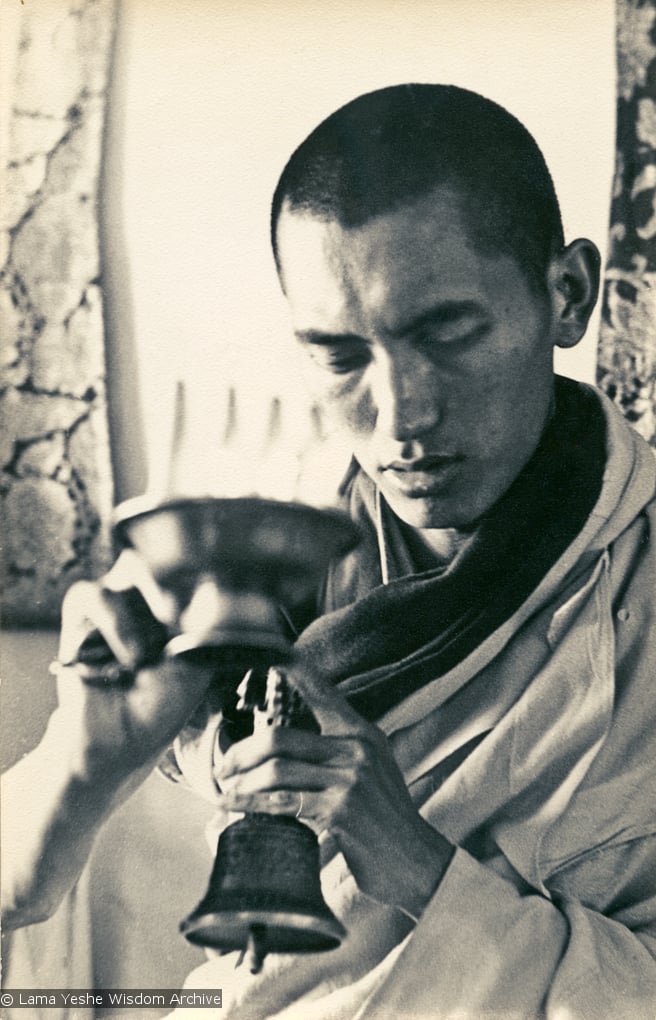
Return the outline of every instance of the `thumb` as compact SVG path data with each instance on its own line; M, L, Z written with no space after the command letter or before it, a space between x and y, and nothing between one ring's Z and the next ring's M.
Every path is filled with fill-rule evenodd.
M317 677L316 673L302 654L298 654L291 666L286 668L286 675L293 687L297 690L308 707L314 715L323 735L342 736L355 735L368 728L368 724L348 703L340 693L323 679Z
M158 660L167 640L167 629L152 614L137 587L114 592L102 583L82 581L73 585L66 594L62 609L62 624L59 649L59 661L65 666L77 663L102 671L115 660L128 670Z

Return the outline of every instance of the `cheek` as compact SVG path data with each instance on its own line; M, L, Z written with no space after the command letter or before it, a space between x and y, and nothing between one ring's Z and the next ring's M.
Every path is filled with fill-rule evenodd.
M451 375L441 403L441 414L438 429L439 437L444 446L466 454L479 464L490 461L495 462L506 455L507 447L517 440L512 439L514 414L508 386L508 380L493 370L491 365L479 365Z
M518 358L515 365L507 364L504 372L491 371L472 377L468 401L461 403L460 421L463 433L467 434L471 442L471 448L481 458L502 469L505 462L524 459L525 453L534 447L544 425L551 393L551 370L548 361L543 365Z
M336 428L354 438L364 439L374 431L376 417L370 393L357 377L350 377L342 379L328 378L324 376L321 387L314 386L314 395L322 408L328 421Z

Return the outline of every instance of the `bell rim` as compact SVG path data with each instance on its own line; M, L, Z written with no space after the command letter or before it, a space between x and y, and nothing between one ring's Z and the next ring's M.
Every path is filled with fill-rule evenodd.
M324 937L327 941L322 945L313 945L304 951L315 952L337 948L347 933L343 926L332 913L321 916L292 911L255 910L242 910L212 911L196 916L192 915L180 923L180 931L191 943L227 950L239 950L245 947L250 930L254 925L262 925L268 930L272 929L307 932ZM211 927L219 929L224 939L212 941L198 938L201 931ZM269 952L303 952L302 948L297 945L287 950L278 948L272 944L267 947Z

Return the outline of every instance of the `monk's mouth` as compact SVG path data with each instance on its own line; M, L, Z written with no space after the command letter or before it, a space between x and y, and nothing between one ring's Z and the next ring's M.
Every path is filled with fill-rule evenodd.
M463 457L451 456L428 455L411 461L394 461L385 466L382 470L387 479L392 482L397 489L410 498L420 498L434 493L448 486L462 462Z

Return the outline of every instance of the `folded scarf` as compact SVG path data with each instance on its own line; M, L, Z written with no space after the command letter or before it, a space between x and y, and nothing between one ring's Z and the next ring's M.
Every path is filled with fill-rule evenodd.
M599 496L606 457L605 418L595 394L564 378L556 378L555 411L533 456L505 494L476 524L474 532L449 565L426 570L413 547L412 532L383 505L383 529L394 529L396 540L406 543L408 560L418 565L411 573L382 584L377 527L375 486L356 465L344 492L344 507L361 526L365 537L355 552L331 566L324 592L323 612L299 636L297 646L318 676L339 688L362 715L373 721L428 682L451 670L515 612L581 530Z

